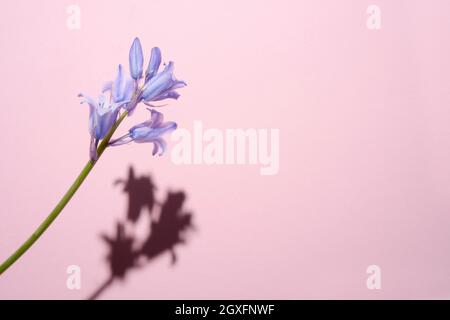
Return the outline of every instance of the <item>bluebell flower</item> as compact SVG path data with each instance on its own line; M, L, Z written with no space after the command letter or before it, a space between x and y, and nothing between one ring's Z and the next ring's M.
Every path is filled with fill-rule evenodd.
M174 64L171 60L168 65L166 65L163 71L157 74L148 80L143 87L141 97L145 102L158 101L169 98L176 99L180 96L175 90L182 87L187 86L185 82L176 79L173 73L174 69Z
M128 76L125 75L123 69L122 65L119 64L118 69L117 75L115 80L105 84L102 91L105 92L111 92L111 96L112 100L116 103L124 102L125 101L130 102L136 90L136 86L135 81ZM126 105L123 106L126 108Z
M143 75L143 54L141 45L139 39L135 38L129 52L130 75L135 81L136 99L135 103L125 106L130 114L139 102L142 102L152 107L155 107L150 103L153 102L168 99L178 99L179 95L175 90L187 86L184 81L177 80L173 73L174 69L174 64L171 60L165 67L164 70L158 73L162 61L160 48L156 47L152 48L150 59L144 78ZM143 85L139 86L141 79L143 79Z
M170 62L160 71L162 58L160 49L156 47L152 48L149 63L144 75L143 68L144 61L142 48L139 38L135 38L129 52L129 62L130 74L125 74L122 64L118 66L116 78L104 85L103 90L97 103L87 96L80 94L90 106L89 127L91 138L90 151L91 159L95 161L97 157L97 147L100 140L104 138L116 121L120 108L124 108L131 116L137 105L141 102L151 107L156 107L151 103L167 99L177 99L180 95L174 90L187 86L184 81L177 80L174 74L174 62ZM163 155L166 145L161 136L175 129L177 125L173 122L163 122L163 117L161 113L151 110L151 119L131 128L125 136L110 142L110 145L119 145L134 141L138 143L150 142L154 144L153 155L158 154Z
M88 96L81 93L78 96L83 98L82 103L86 102L89 106L89 131L91 136L90 151L90 158L95 161L97 158L97 147L99 140L103 139L114 124L116 120L120 107L128 101L122 101L118 103L112 102L106 94L102 94L98 97L98 103Z
M151 113L150 119L131 128L128 133L121 137L110 142L110 146L116 146L126 144L133 141L137 143L153 143L153 148L152 155L160 154L161 155L166 151L166 143L162 137L163 135L171 132L177 128L177 124L174 122L163 122L163 114L153 109L148 109Z
M32 241L27 241L6 260L0 266L0 275L19 259L43 233L47 228L60 213L78 189L93 167L99 156L108 146L125 144L133 141L137 143L153 143L153 155L163 155L167 145L161 136L176 129L177 125L173 122L163 122L163 114L150 109L151 115L149 120L132 127L127 134L116 140L110 140L113 134L125 117L130 114L140 102L152 106L151 102L169 98L176 99L180 96L175 90L185 86L185 82L177 80L173 74L173 62L169 62L162 72L158 73L161 62L161 51L157 48L153 48L148 66L144 77L143 72L143 53L139 39L135 37L129 53L130 74L132 79L127 79L120 64L116 79L105 86L97 102L80 92L79 96L83 98L82 103L86 102L89 106L89 132L91 137L90 148L90 160L86 165L57 205L32 236ZM113 273L118 270L120 276L124 276L126 269L132 265L134 261L125 268L117 269L117 256L110 257ZM125 246L119 247L119 251L123 249L127 250L132 247L132 243L125 238ZM119 240L123 240L120 233L123 228L118 226ZM125 111L119 115L120 109L124 107ZM129 256L134 257L134 252L128 252ZM148 243L144 243L144 250L148 247ZM187 215L184 220L190 220ZM112 280L108 280L107 285Z

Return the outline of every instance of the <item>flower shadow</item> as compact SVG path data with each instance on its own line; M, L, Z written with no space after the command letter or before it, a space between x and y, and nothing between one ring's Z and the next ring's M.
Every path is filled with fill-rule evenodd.
M194 230L193 219L193 214L185 211L183 207L186 200L186 195L184 191L168 191L164 202L157 202L155 195L156 187L150 176L144 176L136 177L133 167L130 166L127 180L118 179L114 185L123 185L123 191L128 195L128 205L125 220L117 222L115 235L111 236L103 233L99 236L108 245L108 254L106 259L109 269L109 276L106 281L95 290L88 299L92 300L96 299L117 280L124 280L130 271L143 268L156 258L165 253L170 253L172 266L177 262L175 247L186 243L186 232ZM136 224L145 212L150 215L150 224L144 237L140 237L133 231Z

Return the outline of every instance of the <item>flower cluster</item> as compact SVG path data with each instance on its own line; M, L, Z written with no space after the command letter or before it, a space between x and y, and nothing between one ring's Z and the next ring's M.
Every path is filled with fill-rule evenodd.
M97 102L85 94L78 94L83 98L82 102L88 103L90 109L89 116L89 131L91 136L90 151L90 156L93 161L98 159L97 148L100 140L104 139L116 122L121 111L131 115L139 103L147 104L151 113L150 119L132 127L124 136L110 141L108 145L113 146L125 144L131 142L142 143L149 142L154 144L153 155L157 154L162 155L167 147L161 136L176 129L177 125L173 122L164 122L162 114L154 109L154 102L166 99L176 99L180 96L175 90L186 86L185 82L176 79L173 73L175 64L171 61L160 70L161 62L161 50L156 47L152 49L149 63L144 75L143 68L144 61L142 48L139 39L135 38L129 51L129 66L130 72L128 76L124 71L122 65L119 64L116 79L105 84Z

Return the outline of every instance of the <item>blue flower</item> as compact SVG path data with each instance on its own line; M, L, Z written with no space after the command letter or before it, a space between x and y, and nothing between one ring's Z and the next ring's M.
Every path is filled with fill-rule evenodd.
M95 161L97 158L97 147L99 140L103 139L114 124L116 120L120 108L126 101L116 103L109 101L108 96L104 94L101 94L97 102L88 96L81 93L78 96L83 98L82 103L86 102L89 106L89 131L91 136L90 151L90 158Z
M145 102L158 101L169 98L176 99L180 96L175 90L182 87L187 86L185 82L176 79L173 73L174 69L174 64L171 60L168 65L166 65L163 71L155 75L148 80L143 87L141 97Z
M112 81L105 84L102 91L105 92L111 92L111 96L112 100L116 103L124 102L125 101L129 102L132 98L135 93L136 89L135 81L129 77L124 74L123 67L119 63L117 75L116 79L112 83ZM126 104L124 107L126 108Z
M187 86L184 81L177 80L174 74L174 63L170 62L160 71L162 58L160 49L156 47L152 48L149 63L144 76L143 71L144 58L142 48L139 38L135 38L129 52L129 62L130 74L125 74L123 67L119 64L116 78L104 85L102 92L97 103L87 95L79 94L84 98L82 102L87 102L90 107L89 122L89 129L91 137L90 154L92 160L98 160L97 147L100 140L104 139L117 120L120 108L124 108L130 117L136 107L141 102L151 107L155 107L152 102L168 99L176 99L180 96L175 90ZM150 142L154 144L153 155L157 154L162 155L166 148L166 143L161 137L166 133L176 129L176 122L163 122L163 115L157 111L151 110L151 119L131 128L127 134L120 138L111 141L109 145L119 145L131 142L141 143Z
M161 54L161 50L157 47L152 48L150 59L143 81L143 85L139 86L140 81L143 77L143 54L139 38L135 38L129 52L130 73L132 78L135 80L136 102L126 106L126 108L130 114L139 102L142 102L147 105L154 107L151 103L152 102L168 99L178 99L179 95L175 90L186 86L185 82L176 79L173 73L174 69L174 64L171 60L165 67L164 70L158 73L162 59Z
M151 109L147 109L152 113L150 119L144 122L139 124L132 127L127 134L117 139L110 142L110 146L116 146L126 144L133 141L137 143L153 143L153 155L157 154L161 155L165 152L166 148L166 142L162 138L163 135L171 132L177 128L177 124L174 122L163 122L163 114L157 111Z

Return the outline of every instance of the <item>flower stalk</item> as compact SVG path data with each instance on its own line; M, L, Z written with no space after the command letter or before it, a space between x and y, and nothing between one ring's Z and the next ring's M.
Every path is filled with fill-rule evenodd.
M171 60L159 73L161 61L161 50L155 46L152 50L147 71L143 75L143 53L139 38L135 38L129 53L130 77L125 74L121 65L119 65L117 75L114 81L109 81L104 87L97 101L87 95L80 93L79 97L83 98L82 103L86 103L89 107L89 132L91 137L90 148L90 159L67 191L56 206L28 239L6 260L0 266L0 275L18 260L40 237L57 217L74 195L93 168L95 164L108 146L116 146L131 143L153 143L153 155L162 155L166 149L166 143L162 136L176 130L177 124L171 121L164 122L163 114L153 109L149 109L151 113L150 119L131 127L125 135L117 139L111 140L114 133L124 119L133 113L138 104L142 103L152 108L157 107L152 103L167 99L178 99L179 95L175 90L187 86L185 82L177 79L174 75L174 64Z
M7 259L0 265L0 275L3 273L21 257L39 238L47 229L58 216L82 184L95 165L96 161L89 160L73 183L55 207L29 238ZM102 140L97 149L98 159L100 157L107 147L110 140L116 130L127 115L128 111L124 111L119 117L115 123L111 128L103 140Z

